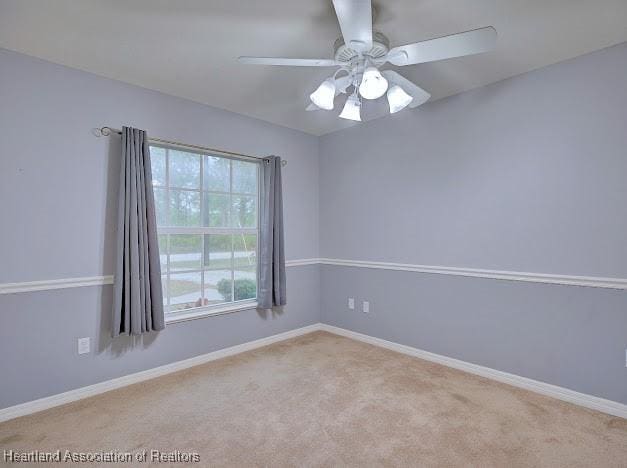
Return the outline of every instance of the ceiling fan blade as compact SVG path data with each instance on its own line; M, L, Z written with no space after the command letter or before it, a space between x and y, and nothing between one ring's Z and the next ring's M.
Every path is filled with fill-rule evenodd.
M397 47L390 50L387 57L387 61L398 66L417 64L475 54L487 51L493 49L496 43L497 33L492 26L483 28L424 41Z
M383 70L381 73L389 82L400 86L413 98L408 107L413 108L419 106L427 101L431 96L430 94L412 82L393 70Z
M358 52L368 52L372 47L372 9L371 0L333 0L333 4L336 12L344 41L347 46Z
M285 58L263 57L254 57L242 56L237 59L241 64L258 65L291 66L322 67L330 67L340 65L335 60L329 59L301 59Z

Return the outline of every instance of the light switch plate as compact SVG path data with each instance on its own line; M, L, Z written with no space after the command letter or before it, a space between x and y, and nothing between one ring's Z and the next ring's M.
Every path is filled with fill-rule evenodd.
M368 301L363 301L363 308L362 306L363 313L368 313L370 312L369 303Z
M78 354L85 354L90 352L90 339L89 337L85 337L83 338L79 338L78 341Z
M348 298L348 308L352 310L354 310L355 306L355 303L354 298Z

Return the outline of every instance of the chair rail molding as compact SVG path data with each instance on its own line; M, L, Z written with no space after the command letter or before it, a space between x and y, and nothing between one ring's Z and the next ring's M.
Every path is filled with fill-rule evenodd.
M66 278L25 282L4 283L0 284L0 294L7 294L31 292L49 290L73 288L91 286L99 286L113 284L113 275L107 275L105 276L96 276L86 277Z
M389 270L419 273L470 277L500 280L529 282L561 285L591 287L608 289L627 290L627 278L569 275L482 269L459 267L453 267L400 263L329 258L305 258L286 261L286 267L296 267L312 265L327 265L347 267ZM0 283L0 295L18 293L91 286L100 286L113 284L113 275L97 276L55 279L26 282Z
M113 275L105 275L103 276L75 277L71 278L65 278L24 282L0 283L0 295L5 294L24 293L49 290L63 289L92 286L103 286L113 284ZM286 267L293 267L319 264L319 258L305 258L307 259L286 260Z
M490 279L541 283L562 285L591 287L612 289L627 290L627 278L569 275L525 272L457 267L452 267L372 261L351 260L328 258L320 258L319 263L326 265L401 271L432 274L473 277Z

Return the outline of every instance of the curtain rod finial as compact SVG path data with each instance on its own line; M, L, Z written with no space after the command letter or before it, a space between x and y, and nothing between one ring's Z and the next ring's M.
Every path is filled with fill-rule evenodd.
M281 166L284 167L288 164L288 161L284 159L282 159L281 162ZM270 161L269 157L265 157L267 158L262 158L265 163L268 164Z
M92 128L92 134L97 137L108 136L110 135L112 131L110 127L106 127L96 128Z

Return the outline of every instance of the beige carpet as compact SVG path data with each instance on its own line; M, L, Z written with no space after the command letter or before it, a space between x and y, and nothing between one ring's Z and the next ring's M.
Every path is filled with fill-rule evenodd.
M198 452L201 466L491 466L610 467L627 466L627 420L612 417L404 355L323 332L318 332L60 407L0 424L0 445L2 449L51 451L60 449L78 452L160 450L164 452ZM165 463L159 466L184 466L188 464Z

